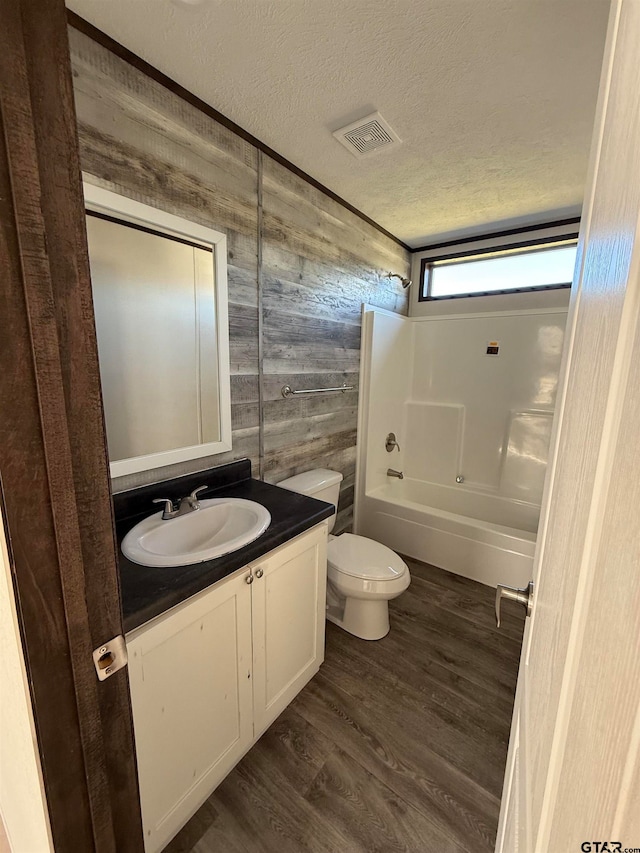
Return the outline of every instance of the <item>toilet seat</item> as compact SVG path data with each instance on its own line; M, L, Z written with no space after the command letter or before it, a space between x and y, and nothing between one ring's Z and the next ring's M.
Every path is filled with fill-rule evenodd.
M411 580L409 568L397 554L381 543L354 534L344 533L338 536L331 535L336 519L335 511L328 524L326 619L358 638L365 640L381 640L390 630L389 613L389 602L399 596L409 587ZM324 501L337 507L342 473L318 468L281 481L278 486Z
M368 538L348 533L344 533L336 538L332 537L328 544L327 558L330 575L334 572L354 578L380 583L393 582L403 577L408 570L406 564L394 551L382 544Z

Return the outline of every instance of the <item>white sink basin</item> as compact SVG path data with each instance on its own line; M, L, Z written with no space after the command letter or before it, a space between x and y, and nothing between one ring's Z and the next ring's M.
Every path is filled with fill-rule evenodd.
M155 513L142 521L129 531L122 541L122 552L131 562L152 567L164 567L196 564L222 556L239 549L259 537L269 527L271 516L267 509L256 502L236 498L202 499L199 509L169 520L162 520L162 512Z

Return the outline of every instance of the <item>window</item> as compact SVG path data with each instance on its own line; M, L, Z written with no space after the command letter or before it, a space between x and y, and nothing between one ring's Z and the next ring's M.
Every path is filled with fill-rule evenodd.
M572 239L554 243L506 250L495 249L489 252L455 257L426 258L422 260L420 301L435 300L546 289L567 288L571 286L576 254L576 241Z

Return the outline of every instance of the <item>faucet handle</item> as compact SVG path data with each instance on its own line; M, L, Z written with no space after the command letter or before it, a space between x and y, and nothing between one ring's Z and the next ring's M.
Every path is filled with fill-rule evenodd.
M197 501L197 494L207 489L208 488L207 484L202 486L197 488L193 490L189 497L190 497L190 500L198 502Z
M172 499L164 498L158 498L151 501L155 504L160 503L164 504L163 519L168 518L175 513L174 503Z
M388 453L392 452L395 446L400 452L400 446L396 439L396 435L391 431L386 438L385 443L385 448Z

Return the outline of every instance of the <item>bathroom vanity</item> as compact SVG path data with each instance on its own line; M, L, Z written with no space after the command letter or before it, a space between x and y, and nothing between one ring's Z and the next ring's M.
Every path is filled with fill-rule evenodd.
M146 852L161 850L312 676L324 659L327 521L334 513L333 505L252 479L250 460L243 460L113 495L120 560L120 580ZM225 234L99 187L88 174L85 183L86 221L111 477L149 476L150 471L229 451L232 445L227 290L227 247Z
M232 554L193 566L154 568L136 565L121 557L122 592L146 853L161 850L273 721L317 671L324 658L327 520L334 509L328 504L251 479L249 461L244 461L114 496L118 539L155 508L149 502L155 496L179 497L208 482L207 497L244 497L261 503L271 512L272 524L258 539Z

